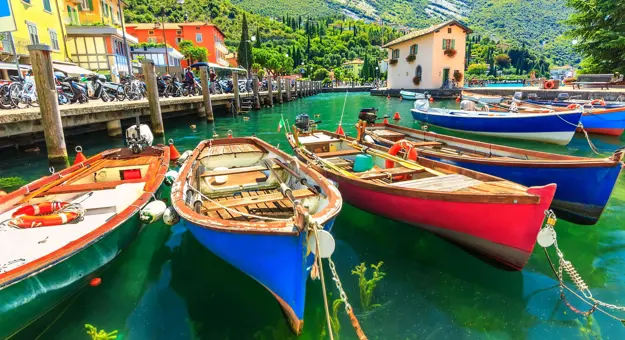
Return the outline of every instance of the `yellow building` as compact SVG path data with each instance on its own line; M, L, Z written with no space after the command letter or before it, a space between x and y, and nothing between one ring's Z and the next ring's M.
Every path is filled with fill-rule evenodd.
M357 78L359 77L364 64L364 61L363 61L359 59L354 59L343 64L342 67L345 71L345 76L346 78L351 76L353 78Z
M30 58L27 46L33 44L44 44L49 45L53 48L52 59L60 62L69 60L63 38L65 34L62 19L63 0L10 0L12 11L16 25L17 31L13 32L13 39L19 60L24 69L28 69L30 64ZM2 70L2 78L8 79L7 73L15 74L17 73L13 64L15 60L15 56L8 33L0 33L0 57L4 62L0 67Z

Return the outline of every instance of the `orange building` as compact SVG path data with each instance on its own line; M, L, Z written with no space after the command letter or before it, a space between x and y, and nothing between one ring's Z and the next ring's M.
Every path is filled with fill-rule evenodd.
M156 23L126 24L126 32L130 35L137 37L139 42L154 43L162 43L165 42L176 49L178 45L182 40L189 40L197 46L204 47L208 50L208 62L215 63L224 66L230 65L226 59L228 51L224 43L225 36L221 30L214 24L202 22L192 22L190 23L164 23L164 33L161 23ZM184 67L188 66L185 59L182 66Z

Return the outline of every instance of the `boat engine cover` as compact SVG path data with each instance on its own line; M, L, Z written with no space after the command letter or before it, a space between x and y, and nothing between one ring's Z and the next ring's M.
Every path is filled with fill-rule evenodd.
M414 104L414 108L420 111L427 112L429 109L429 100L425 99L417 99Z

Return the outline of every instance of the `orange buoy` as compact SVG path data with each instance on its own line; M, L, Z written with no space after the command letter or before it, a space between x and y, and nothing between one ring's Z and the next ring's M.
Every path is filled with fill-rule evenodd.
M391 98L389 93L387 96L387 99L390 99Z
M52 202L44 202L32 205L26 205L18 209L12 214L12 218L8 223L12 226L24 229L41 227L62 225L73 221L83 216L82 213L75 211L64 211L62 210L70 204L66 202L62 202L54 201Z
M590 104L594 106L595 105L605 106L606 104L606 102L604 100L600 99L595 99L590 102Z
M430 102L434 102L434 98L432 97L430 97L429 100Z
M387 117L384 117L383 124L389 124Z
M232 131L233 130L228 130L228 138L233 138Z
M555 82L552 80L547 80L544 84L544 88L547 89L553 89L555 86Z
M461 100L460 96L456 97L456 102L460 102Z
M418 157L417 149L413 147L413 144L405 140L400 140L395 143L391 148L389 148L388 154L392 156L396 156L400 150L403 150L407 155L408 160L416 161ZM385 162L385 168L389 169L394 167L395 163L394 161L387 159ZM407 178L407 175L403 175L399 176L394 176L392 180L402 180Z
M393 120L400 120L401 118L399 112L395 112L394 117L393 115Z
M180 154L178 150L175 148L173 139L169 139L170 158L171 161L175 161L179 159L180 158Z
M340 122L339 124L335 132L335 133L340 135L345 136L345 133L342 127L342 125Z
M77 153L73 165L86 161L87 159L82 152L82 147L80 146L76 146L75 150Z
M100 285L102 281L102 279L98 277L97 277L90 280L89 285L93 287L96 287Z

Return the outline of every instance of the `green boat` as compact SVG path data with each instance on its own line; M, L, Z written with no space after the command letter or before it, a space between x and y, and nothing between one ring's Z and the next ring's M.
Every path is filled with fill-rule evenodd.
M95 272L112 260L137 237L143 226L139 212L158 196L169 165L169 147L147 147L136 150L124 148L108 150L62 171L35 181L10 194L0 197L0 230L0 339L10 338L41 316L67 299L80 288L87 284L99 285Z

